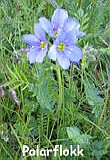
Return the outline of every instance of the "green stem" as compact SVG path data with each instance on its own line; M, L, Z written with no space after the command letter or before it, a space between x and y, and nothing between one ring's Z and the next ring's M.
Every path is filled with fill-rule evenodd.
M69 87L73 86L72 85L73 79L73 77L74 65L71 63L70 72L70 76Z
M82 0L78 0L78 6L80 9L82 2Z
M46 17L48 17L48 3L46 3Z
M62 86L61 75L60 68L58 63L56 63L56 67L58 79L59 87L59 105L61 108L62 104Z

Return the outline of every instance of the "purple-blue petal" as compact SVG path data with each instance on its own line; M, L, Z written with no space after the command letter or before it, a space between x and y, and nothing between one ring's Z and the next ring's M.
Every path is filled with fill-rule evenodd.
M77 46L73 45L75 46L70 46L67 48L66 48L64 52L65 52L66 56L69 60L74 62L77 63L81 60L79 59L82 59L83 53L81 49Z
M42 18L39 18L39 23L40 21L41 26L44 30L45 32L49 34L49 36L53 37L54 36L53 33L53 29L52 25L50 21L44 17L40 17Z
M58 31L58 30L62 29L65 19L68 17L68 14L66 10L64 9L56 9L53 14L52 17L51 21L53 26L53 29Z
M80 65L80 61L76 61L78 62L74 62L75 65Z
M30 34L26 35L23 37L23 43L25 43L31 46L35 46L39 44L39 42L37 38L34 36L36 35Z
M57 59L59 64L62 68L66 70L67 69L68 69L70 65L70 61L65 55L62 51L62 54L60 51L57 55Z
M73 32L71 31L72 32L67 32L67 33L62 31L61 33L60 31L60 33L56 39L55 43L57 44L62 43L63 43L68 46L69 45L74 45L76 42L76 38L77 37L73 36Z
M36 37L40 40L45 40L45 33L43 29L41 27L40 23L35 23L34 26L34 32Z
M44 58L46 55L47 50L46 49L44 50L39 51L41 52L37 52L36 61L37 62L41 63L42 61L43 63Z
M79 38L85 35L85 33L79 30L80 26L79 21L78 23L75 19L71 18L67 18L64 23L63 30L63 32L70 32L72 33L73 37ZM71 31L72 31L73 32L71 32Z
M33 49L32 47L28 53L27 51L27 58L30 62L31 63L37 62L41 63L46 55L47 49L43 50L39 49L35 47Z
M76 37L79 38L83 36L87 34L86 33L81 31L78 32L77 30Z
M27 58L31 64L35 62L36 62L36 53L37 51L36 50L31 48L29 52L27 52Z
M73 30L79 30L80 26L80 25L75 19L71 18L67 18L64 23L63 30L65 32L69 32Z
M57 52L56 46L57 48L57 46L53 44L50 48L48 53L48 57L53 60L55 61L56 60Z

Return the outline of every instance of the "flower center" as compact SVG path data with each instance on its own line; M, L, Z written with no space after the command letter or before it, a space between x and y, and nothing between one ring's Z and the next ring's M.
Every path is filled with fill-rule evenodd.
M65 48L65 44L64 43L60 43L58 46L58 51L63 51Z
M57 36L58 35L58 31L54 31L54 35Z
M40 43L40 48L43 49L46 47L46 43L42 41Z

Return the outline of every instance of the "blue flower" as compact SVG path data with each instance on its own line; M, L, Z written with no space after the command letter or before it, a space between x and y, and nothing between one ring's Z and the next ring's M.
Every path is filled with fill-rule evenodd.
M23 42L29 45L30 46L30 50L27 53L27 57L31 64L32 63L37 62L41 63L46 55L46 53L48 49L48 41L46 39L44 30L42 29L40 23L35 23L34 26L34 34L29 34L24 36L23 38Z
M68 14L66 10L64 9L59 9L59 8L55 10L52 16L51 21L50 21L44 17L41 17L39 20L40 23L42 27L50 37L55 37L59 34L63 27L64 23L64 22L66 19L67 17L68 19Z
M83 55L82 51L76 44L75 46L75 41L73 39L73 35L72 31L70 32L61 32L54 42L54 43L50 48L49 52L48 53L48 57L54 61L56 61L57 60L62 68L64 69L68 69L70 65L70 62L79 63L79 62Z
M78 23L75 19L71 18L67 18L64 22L64 24L62 30L62 31L67 33L70 32L71 32L71 33L74 38L74 40L78 40L76 39L79 38L85 35L85 33L79 30L80 28L80 26L79 21Z
M79 64L80 60L81 59L83 55L82 51L76 44L77 39L86 34L78 29L80 29L80 25L75 19L71 18L68 17L68 14L66 10L58 8L58 9L55 10L50 21L44 17L43 17L39 19L39 23L36 23L34 26L34 34L25 35L23 39L23 42L27 44L31 47L29 51L27 53L27 57L30 62L31 63L38 62L42 62L44 58L46 55L47 50L48 52L48 57L51 59L55 61L57 60L62 68L64 69L68 69L70 65L70 62L74 62L75 64ZM52 37L54 41L52 45L48 51L48 41L47 41L45 36L45 32L48 33L49 36Z
M68 17L68 14L66 10L64 9L59 9L61 8L57 9L56 9L53 14L51 20L52 21L50 21L44 17L40 18L39 21L42 27L45 31L50 37L57 37L60 33L60 32L64 31L62 32L68 32L72 31L72 35L73 33L74 38L79 38L83 36L84 34L85 36L85 33L80 31L79 32L80 25L75 19L71 18Z

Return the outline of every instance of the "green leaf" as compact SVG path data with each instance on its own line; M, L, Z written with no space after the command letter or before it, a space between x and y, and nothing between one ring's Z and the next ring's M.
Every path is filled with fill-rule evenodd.
M108 153L108 151L106 149L106 143L102 141L95 141L92 145L92 147L93 149L91 154L97 158L97 160L100 160L102 156Z
M39 105L44 111L48 111L53 112L53 109L56 102L57 104L58 98L58 90L57 81L55 81L53 73L50 71L44 66L39 66L37 69L37 73L36 77L31 85L31 88L30 89L32 93L32 97L36 97L37 101L37 106L39 103Z
M90 136L85 134L81 134L80 131L81 130L77 127L75 126L73 127L68 127L66 128L67 132L69 138L72 139L73 142L79 144L83 145L87 145L89 142Z
M95 87L93 83L90 83L88 79L86 78L83 83L84 83L85 92L86 96L86 98L89 104L93 106L95 105L99 106L97 105L103 105L104 101L102 97L100 97L99 92L99 90Z
M75 137L80 136L80 130L75 126L73 127L67 127L67 133L69 138L72 139L77 138Z

